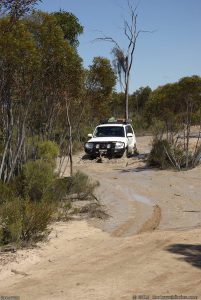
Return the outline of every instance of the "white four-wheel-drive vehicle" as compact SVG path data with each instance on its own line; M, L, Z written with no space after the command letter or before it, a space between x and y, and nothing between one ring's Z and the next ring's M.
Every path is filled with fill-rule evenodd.
M93 134L88 134L89 140L85 143L84 147L86 153L92 157L104 156L111 157L121 157L124 153L128 156L133 155L137 149L136 146L136 139L134 131L130 123L118 120L114 122L105 122L97 126Z

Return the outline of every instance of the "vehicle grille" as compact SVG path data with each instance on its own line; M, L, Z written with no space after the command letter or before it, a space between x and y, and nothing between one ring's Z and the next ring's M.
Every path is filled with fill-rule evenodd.
M99 142L101 143L96 143L95 146L96 149L98 144L98 149L105 149L103 150L107 149L111 149L115 147L115 143L113 142L109 142L105 143L101 142L103 143ZM107 146L110 145L109 147Z
M100 149L106 149L107 147L107 143L100 143Z

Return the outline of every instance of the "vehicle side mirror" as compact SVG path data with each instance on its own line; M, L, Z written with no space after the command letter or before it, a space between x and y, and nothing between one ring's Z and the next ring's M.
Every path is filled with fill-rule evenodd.
M92 138L92 134L88 134L88 137L91 138Z
M127 136L129 138L133 137L133 134L132 133L128 133Z

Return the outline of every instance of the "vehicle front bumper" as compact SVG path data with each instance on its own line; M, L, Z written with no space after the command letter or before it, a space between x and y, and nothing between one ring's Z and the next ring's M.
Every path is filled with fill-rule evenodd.
M115 142L110 142L112 143L93 143L93 148L86 148L86 145L84 148L86 153L91 156L93 157L104 156L111 157L115 156L119 156L123 155L125 151L125 147L123 148L115 148ZM109 145L111 146L108 146Z

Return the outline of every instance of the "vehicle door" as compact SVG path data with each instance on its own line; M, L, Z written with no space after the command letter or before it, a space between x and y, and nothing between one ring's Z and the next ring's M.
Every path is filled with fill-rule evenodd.
M134 147L134 133L131 126L129 125L127 125L126 128L126 134L128 146L128 151L132 151ZM132 137L128 137L128 134L132 134Z

